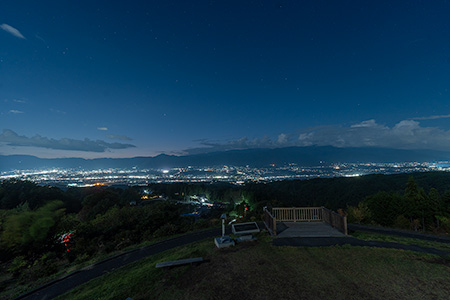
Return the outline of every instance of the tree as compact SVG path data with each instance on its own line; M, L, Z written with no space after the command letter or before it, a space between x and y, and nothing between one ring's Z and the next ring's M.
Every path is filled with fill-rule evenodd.
M443 207L441 197L439 193L436 188L431 188L428 195L428 204L429 206L427 210L431 216L434 222L435 220L436 222L436 227L438 228L440 227L439 220L437 217L438 215L442 215L442 211Z
M446 190L448 191L445 191L441 198L443 208L442 209L442 213L447 216L450 216L450 190Z
M44 251L53 245L55 241L55 234L54 230L56 224L64 213L64 210L59 208L63 205L62 201L52 201L35 211L29 210L18 211L18 212L7 217L4 224L4 230L1 235L2 247L5 247L14 253L24 253L28 250L41 252Z
M83 199L82 203L83 207L78 216L83 220L91 220L95 218L99 214L103 214L111 208L115 206L122 207L126 204L119 196L118 192L115 189L109 188L107 189L95 190L94 193L88 195Z
M424 221L425 215L425 211L427 206L426 203L426 195L423 190L418 187L413 177L410 176L407 183L404 196L406 207L406 211L405 215L410 218L411 225L416 232L418 228L420 223L414 220L421 219L422 221L422 226L424 231L425 227L425 223Z
M366 202L362 201L363 202L359 202L357 207L348 206L348 216L349 222L356 222L360 225L362 221L366 221L370 219L371 215L370 209L368 207Z
M382 191L374 195L366 197L366 201L367 205L371 213L371 217L373 221L381 225L386 226L392 226L394 223L398 215L402 214L405 209L404 208L402 198L399 194L391 192L390 193Z

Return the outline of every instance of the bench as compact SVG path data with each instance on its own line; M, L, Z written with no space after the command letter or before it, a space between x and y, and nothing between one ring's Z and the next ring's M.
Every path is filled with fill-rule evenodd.
M203 262L205 260L201 257L196 257L198 258L180 259L182 260L169 261L158 263L156 264L156 268L163 268L168 267L179 266L188 264L199 263Z

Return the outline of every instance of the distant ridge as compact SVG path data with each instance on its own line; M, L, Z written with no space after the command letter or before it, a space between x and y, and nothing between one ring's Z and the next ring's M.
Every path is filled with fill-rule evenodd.
M178 156L162 154L154 157L140 157L115 159L111 158L92 159L74 158L64 158L46 159L25 155L0 155L0 171L27 169L60 168L77 168L88 169L111 168L130 168L135 167L140 169L153 168L165 168L195 166L216 166L225 165L263 167L273 164L278 165L293 163L304 166L316 166L322 164L338 163L397 162L423 162L446 161L450 160L450 152L426 150L405 150L381 148L339 148L328 146L312 146L308 147L292 147L269 149L258 149L234 150L182 156Z

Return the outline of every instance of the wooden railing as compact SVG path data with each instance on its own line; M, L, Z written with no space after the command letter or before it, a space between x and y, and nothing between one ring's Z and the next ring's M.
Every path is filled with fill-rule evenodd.
M285 222L310 221L322 221L328 224L337 229L346 235L347 235L347 221L346 216L343 216L324 207L282 208L272 208L272 214L265 206L264 211L264 222L271 235L276 235L276 221Z
M276 235L276 220L266 207L264 207L264 221L266 228L267 228L271 235Z
M294 208L273 208L272 211L273 216L275 217L277 221L295 222L300 221L322 221L322 207L308 207L298 208L292 207Z
M322 207L322 211L323 221L327 223L333 227L337 229L346 235L347 235L347 221L346 216L342 216L339 214L326 208Z

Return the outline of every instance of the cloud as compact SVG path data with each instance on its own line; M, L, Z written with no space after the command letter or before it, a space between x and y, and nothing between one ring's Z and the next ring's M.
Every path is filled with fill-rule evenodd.
M100 140L95 141L90 139L78 140L66 138L58 139L52 139L38 135L31 137L21 136L9 129L4 129L2 134L0 134L0 142L6 143L7 145L12 146L36 147L60 150L68 150L92 152L104 152L108 149L123 149L137 147L130 144L114 143L110 143Z
M277 144L282 145L288 144L289 142L289 136L286 134L282 133L278 136L277 143Z
M422 117L412 118L409 120L432 120L446 118L450 118L450 114L446 115L435 115L426 117Z
M10 110L9 113L16 114L23 114L24 112L23 111L15 110Z
M13 27L7 24L2 24L1 26L0 24L0 28L14 36L15 36L22 39L26 39L20 32L20 31Z
M130 141L134 139L131 138L126 136L120 135L116 135L110 134L106 136L110 139L114 139L126 141Z
M97 127L97 130L104 131L108 131L108 128L106 127Z
M26 103L26 101L21 99L13 99L13 102L20 103Z
M373 128L381 126L379 125L378 125L374 119L372 119L370 120L364 121L360 123L352 125L351 124L351 128Z
M321 126L302 130L296 135L282 133L274 141L268 137L260 139L249 139L245 137L235 140L224 142L216 142L205 140L200 140L199 143L202 147L184 150L189 154L194 154L218 151L258 148L273 148L295 146L331 146L343 148L354 147L371 147L401 149L423 149L449 151L450 147L450 131L446 131L436 127L422 127L419 122L412 120L404 120L399 122L392 127L380 124L372 119L345 127L341 126Z
M44 38L43 38L37 34L35 34L35 37L40 40L46 44L47 43Z
M448 151L450 148L450 131L446 131L436 127L422 127L419 122L412 120L405 120L398 122L395 126L391 127L379 124L374 120L368 120L348 127L330 126L325 126L306 130L300 134L297 143L298 146L308 146L313 145L324 146L328 145L338 147L377 147L401 149L424 149Z

